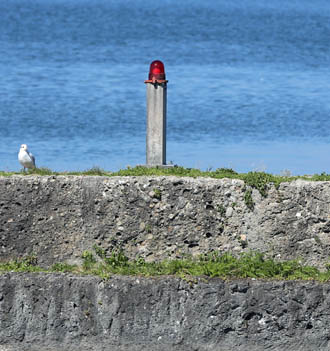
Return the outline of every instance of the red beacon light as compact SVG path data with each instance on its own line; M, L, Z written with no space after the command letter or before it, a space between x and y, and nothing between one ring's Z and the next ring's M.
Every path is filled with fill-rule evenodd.
M149 80L151 80L154 78L158 80L165 80L165 72L164 65L161 61L157 60L154 60L150 65L149 76Z
M162 62L159 60L154 60L150 65L149 76L147 81L144 82L147 83L164 83L168 82L165 80L165 70L163 62Z

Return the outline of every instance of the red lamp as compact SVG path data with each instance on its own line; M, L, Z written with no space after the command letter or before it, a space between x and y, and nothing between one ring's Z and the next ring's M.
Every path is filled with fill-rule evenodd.
M148 80L145 81L145 83L154 83L152 84L158 83L162 84L163 83L167 83L167 81L165 77L165 70L163 62L162 62L159 60L154 60L150 65Z
M150 65L149 76L149 80L153 80L154 77L157 80L165 80L165 70L164 65L161 61L157 60L154 60Z

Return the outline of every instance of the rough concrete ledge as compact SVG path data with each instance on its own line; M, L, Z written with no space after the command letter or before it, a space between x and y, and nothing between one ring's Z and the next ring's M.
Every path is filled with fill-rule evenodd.
M6 260L34 253L39 257L39 264L46 266L58 261L78 262L83 250L89 250L96 244L109 251L114 248L122 247L129 257L143 256L148 260L179 257L184 253L197 254L214 250L236 252L255 250L266 252L271 256L283 259L301 258L308 263L320 266L328 262L330 243L330 182L295 181L291 183L284 183L277 189L271 185L268 191L268 196L264 198L254 189L252 195L255 204L253 212L248 208L244 199L246 185L240 180L199 178L157 177L115 177L71 176L13 176L0 178L0 260Z
M59 274L28 274L8 273L0 276L0 351L7 351L142 351L242 351L248 350L259 351L263 350L280 351L286 350L323 351L330 349L330 322L329 318L330 284L320 284L315 282L234 280L230 281L199 279L191 283L172 277L164 277L155 279L135 277L113 277L107 282L95 277L82 277Z

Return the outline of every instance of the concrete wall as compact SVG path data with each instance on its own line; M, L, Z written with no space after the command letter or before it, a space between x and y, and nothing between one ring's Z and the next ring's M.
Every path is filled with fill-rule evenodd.
M223 281L219 279L206 280L202 279L190 283L179 279L168 277L157 278L121 277L114 277L105 282L95 277L81 277L58 274L25 274L10 273L0 276L0 351L11 351L141 351L245 351L284 350L325 351L330 349L329 337L330 333L329 313L330 293L330 284L316 284L312 282L275 282L244 280Z
M109 251L116 247L122 247L128 256L133 258L139 255L151 260L179 257L184 253L198 254L217 250L237 253L253 249L266 252L271 256L283 259L301 258L309 264L322 266L329 261L330 235L330 182L316 182L298 181L283 184L277 189L270 187L267 198L262 197L257 190L253 190L254 210L250 210L244 201L245 187L244 181L224 179L220 180L202 178L198 179L170 177L122 177L54 176L15 176L0 178L0 259L6 260L33 253L39 257L39 264L46 266L58 261L78 262L83 250L91 250L95 243Z
M270 186L267 198L262 198L257 190L253 190L254 211L248 208L244 199L246 187L242 181L162 177L117 178L61 176L57 177L16 176L0 178L0 260L7 260L34 253L38 256L39 264L46 266L59 261L78 262L83 250L91 250L95 243L109 251L116 247L123 247L129 257L143 256L150 260L180 256L184 253L196 254L216 250L238 253L245 250L260 250L280 259L302 258L308 263L322 267L329 259L330 205L330 183L298 181L281 185L279 189ZM192 350L197 351L286 350L330 350L329 307L330 285L311 282L272 282L257 280L236 280L230 281L197 279L187 282L173 277L151 278L112 277L108 282L95 277L82 277L58 274L27 274L7 273L0 276L0 351L135 351Z

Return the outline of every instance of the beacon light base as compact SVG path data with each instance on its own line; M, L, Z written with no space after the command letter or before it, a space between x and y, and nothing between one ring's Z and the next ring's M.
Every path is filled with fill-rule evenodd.
M145 80L144 83L159 84L164 84L168 83L168 80L161 80L153 78L152 80Z

